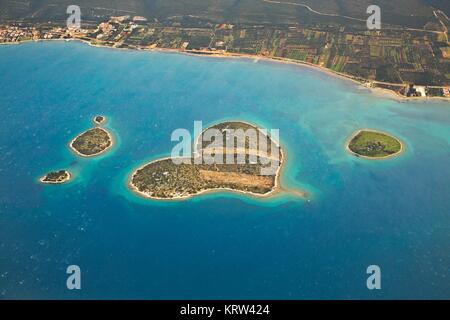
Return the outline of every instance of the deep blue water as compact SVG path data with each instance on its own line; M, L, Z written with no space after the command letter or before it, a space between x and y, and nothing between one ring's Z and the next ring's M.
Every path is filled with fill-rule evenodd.
M57 298L142 298L147 299L194 298L309 299L450 298L450 104L443 102L399 102L378 96L354 84L305 67L239 59L225 59L95 48L79 43L52 42L0 47L0 299ZM127 176L133 169L150 159L169 154L173 145L169 135L177 128L193 129L193 120L202 120L205 126L224 119L242 119L270 129L278 128L288 156L282 182L287 186L308 190L312 196L309 202L283 196L268 200L259 200L228 193L210 194L182 202L168 203L145 200L135 196L126 187ZM369 161L355 158L345 152L344 145L347 138L358 128L371 128L390 132L406 142L406 150L400 157L383 161ZM104 113L117 143L113 151L94 159L82 159L72 154L66 145L74 136L92 126L91 117ZM58 186L43 186L36 180L47 171L66 167L76 175L72 183ZM382 274L382 290L370 292L366 287L366 267L372 264L380 265ZM72 264L80 265L82 275L82 290L66 290L66 267Z

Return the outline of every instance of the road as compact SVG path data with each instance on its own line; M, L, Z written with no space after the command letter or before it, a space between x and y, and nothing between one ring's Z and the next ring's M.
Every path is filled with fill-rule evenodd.
M287 5L304 7L305 8L311 12L315 14L323 16L338 17L346 19L351 20L362 22L366 22L368 20L366 19L362 19L349 16L336 14L332 13L328 13L320 12L312 8L308 5L303 3L297 3L281 1L267 0L261 0L262 2L279 5ZM424 29L412 28L404 27L396 28L389 25L389 26L385 25L384 29L403 31L401 30L424 32L438 34L443 33L440 31L428 30Z

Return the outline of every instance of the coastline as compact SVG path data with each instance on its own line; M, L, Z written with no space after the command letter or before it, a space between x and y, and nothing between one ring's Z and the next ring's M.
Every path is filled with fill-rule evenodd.
M95 44L87 40L75 38L68 39L51 39L27 40L16 42L6 42L0 43L0 45L18 45L31 42L60 41L67 41L65 42L77 41L93 47L114 49L118 50L173 53L199 57L224 58L246 59L286 64L307 67L314 69L343 80L347 80L359 85L362 88L368 89L373 94L386 98L392 99L400 102L415 101L435 101L450 102L450 99L445 97L410 97L404 96L393 90L377 87L373 88L366 85L370 81L366 79L359 79L353 76L343 73L334 71L331 69L318 65L303 61L279 57L272 57L268 56L226 52L218 53L205 51L164 48L140 48L136 47L122 48L100 44ZM398 85L405 85L399 83Z
M378 133L386 135L386 133L372 129L363 128L358 130L354 132L346 142L346 151L350 154L357 158L362 158L368 160L385 160L387 159L396 157L401 155L405 150L405 145L403 141L396 137L392 137L400 143L400 150L397 152L393 154L381 157L370 157L358 154L352 151L349 147L350 142L360 133L364 131L369 132Z
M400 102L415 101L421 101L433 100L450 102L450 99L445 97L410 97L404 96L393 90L377 87L373 88L366 85L370 80L364 79L360 79L343 73L337 72L325 67L303 61L286 58L255 55L235 53L197 53L193 51L189 51L177 49L155 48L153 49L135 49L137 50L176 53L199 57L223 58L247 59L274 63L278 63L311 68L311 69L325 73L330 76L338 78L341 80L346 80L358 85L362 88L367 89L372 93L383 97L392 99ZM135 50L130 48L118 48L120 49ZM396 84L400 86L404 84ZM117 48L109 47L115 49Z
M89 158L97 156L106 152L114 146L115 142L115 141L111 133L107 130L99 126L94 127L102 130L107 133L108 136L110 140L110 145L103 150L99 152L90 155L86 155L81 153L73 147L73 144L76 139L87 131L93 129L93 128L88 129L85 131L79 134L69 142L69 149L77 155L84 158Z
M169 198L164 198L152 196L145 192L139 190L132 182L134 177L138 171L151 164L160 161L173 159L170 156L157 159L151 161L143 164L132 171L127 180L127 187L135 194L145 199L160 201L184 201L204 194L226 192L242 194L257 199L264 199L284 191L288 193L293 194L304 199L307 199L307 193L303 191L297 190L291 191L282 187L281 182L281 174L284 168L284 163L286 155L284 151L280 148L282 155L282 159L276 173L274 186L270 191L263 194L259 194L248 191L237 190L229 188L223 188L205 189L193 194L186 195Z
M281 153L281 160L275 175L275 183L271 190L263 194L254 193L249 191L245 191L228 188L221 188L205 189L193 194L186 195L169 198L164 198L152 196L145 192L139 190L132 182L134 177L138 171L151 164L156 162L173 159L169 156L153 160L144 164L133 170L131 175L128 176L127 183L128 188L136 194L146 199L150 199L160 201L181 201L190 199L199 196L203 194L223 192L240 193L255 198L260 199L267 198L283 191L301 198L307 199L307 193L302 190L291 190L283 188L281 182L281 175L284 169L284 164L286 160L286 153L280 143L271 139L278 147ZM202 129L202 131L196 138L193 143L194 149L195 153L196 147L203 132L225 121L217 121ZM259 131L259 127L252 123L240 120L228 120L224 122L240 122L255 128ZM183 157L179 157L178 158L183 159Z
M445 97L407 97L402 95L395 91L386 88L374 87L368 87L363 84L361 84L364 88L368 89L371 93L379 97L392 99L399 102L416 102L433 101L450 102L450 99Z

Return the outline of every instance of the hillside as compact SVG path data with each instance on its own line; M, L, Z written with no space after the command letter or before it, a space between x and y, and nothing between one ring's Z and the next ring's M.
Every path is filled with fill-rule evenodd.
M164 20L181 16L193 16L216 22L232 22L278 24L303 24L316 22L363 23L343 17L330 16L337 15L363 19L367 18L366 9L371 4L379 4L383 11L382 19L384 23L399 25L415 28L422 28L429 22L434 20L433 11L430 5L437 6L444 11L448 11L448 1L436 0L278 0L274 1L268 0L81 0L77 1L82 9L84 19L97 21L112 15L139 15L160 20ZM66 20L66 7L74 2L70 0L30 0L26 1L0 0L0 20L30 19L44 21L49 21Z

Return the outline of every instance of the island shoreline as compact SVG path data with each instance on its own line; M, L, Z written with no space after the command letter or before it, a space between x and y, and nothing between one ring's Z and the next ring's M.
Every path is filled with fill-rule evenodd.
M289 194L295 194L305 200L308 198L307 193L302 190L291 191L282 187L281 182L281 176L284 169L282 160L276 174L274 187L268 192L263 194L259 194L248 191L237 190L229 188L222 188L206 189L196 193L184 196L178 196L170 198L164 198L151 196L140 190L131 182L138 171L151 164L156 162L174 159L168 155L168 157L160 158L146 163L133 170L131 175L128 176L127 181L127 185L128 189L141 198L147 200L152 200L166 202L180 202L189 200L202 195L209 194L221 193L240 194L248 196L255 199L266 199L282 192L283 191ZM286 154L281 149L283 159L286 159Z
M86 131L79 134L69 142L68 146L71 151L77 155L84 158L91 158L102 154L106 152L111 149L114 145L115 141L111 133L107 130L99 126L95 127L99 129L100 129L107 133L108 136L110 140L110 145L103 150L99 152L90 155L86 155L81 153L73 147L73 144L75 140L83 134L90 129L86 130Z
M47 174L39 178L39 182L43 184L52 185L65 184L71 181L72 177L72 175L68 170L64 170L64 171L67 175L67 176L64 180L60 181L44 181L47 176Z
M363 128L358 130L354 132L346 142L346 151L350 154L357 158L362 158L368 160L385 160L390 158L394 158L400 156L405 150L405 145L403 141L397 137L393 137L400 143L400 150L397 152L393 154L381 157L370 157L358 154L351 150L349 146L352 140L359 134L364 131L382 134L386 134L385 132L379 131L372 129Z
M276 143L281 153L281 160L275 175L275 183L271 190L263 194L260 194L249 191L236 190L231 188L221 188L205 189L193 194L182 196L178 196L170 198L166 198L151 196L144 192L139 190L132 182L138 171L153 163L166 160L172 160L174 157L169 156L153 160L145 163L133 170L127 179L127 185L130 190L142 198L158 201L165 201L169 202L174 201L184 201L205 194L227 192L237 194L242 194L257 199L264 199L279 193L283 191L289 194L295 194L303 199L307 199L307 193L302 190L291 191L282 187L281 181L281 177L287 157L281 143L270 140ZM196 138L193 142L193 146L198 145L201 134L210 128L223 122L224 121L217 121L202 129L201 133ZM246 124L259 130L258 126L250 122L239 120L226 120L230 122L238 122ZM179 159L191 159L193 158L177 157ZM194 151L196 150L195 146Z

